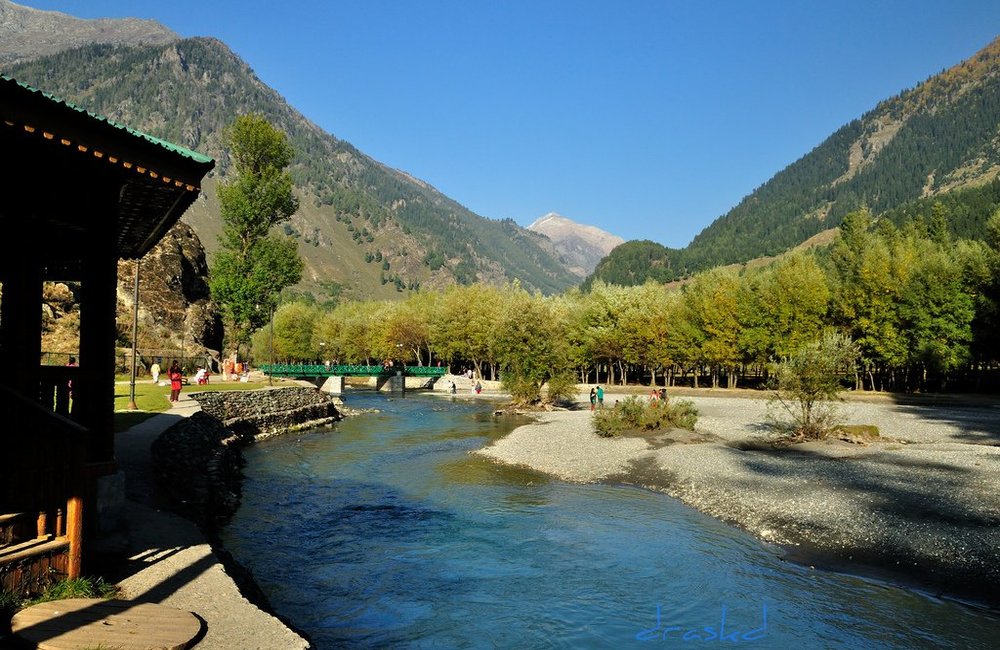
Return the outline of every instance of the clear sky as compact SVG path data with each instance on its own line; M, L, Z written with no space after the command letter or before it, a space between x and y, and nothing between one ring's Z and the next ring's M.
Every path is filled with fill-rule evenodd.
M524 226L551 210L629 239L651 239L669 246L681 246L759 185L809 151L838 128L886 99L971 56L1000 34L1000 0L854 0L835 2L740 0L446 0L170 0L162 3L127 0L19 0L21 4L88 18L133 16L158 20L183 36L218 36L307 118L378 160L428 182L477 213L495 219L510 217Z

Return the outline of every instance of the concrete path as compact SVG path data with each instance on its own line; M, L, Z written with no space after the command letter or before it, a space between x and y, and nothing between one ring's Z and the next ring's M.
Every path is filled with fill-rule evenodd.
M156 500L151 473L150 449L153 442L164 430L200 409L199 404L182 393L181 399L169 410L116 435L116 452L120 469L124 470L126 498L124 516L128 533L128 576L119 582L122 598L161 604L192 612L203 621L203 634L192 647L198 650L229 650L233 648L291 650L309 648L309 643L273 616L256 607L244 597L196 525L185 519L160 509Z

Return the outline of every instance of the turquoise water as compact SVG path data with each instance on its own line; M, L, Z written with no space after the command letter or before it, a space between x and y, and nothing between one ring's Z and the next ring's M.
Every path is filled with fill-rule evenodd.
M362 393L349 396L350 406L381 410L337 424L332 430L287 436L248 448L242 507L222 535L225 546L252 572L277 612L311 637L317 647L510 648L748 647L753 648L994 648L1000 646L1000 618L985 612L855 577L812 570L779 560L774 548L660 494L629 487L567 484L530 471L496 465L468 453L509 430L511 424L493 420L487 405L429 395L396 399Z

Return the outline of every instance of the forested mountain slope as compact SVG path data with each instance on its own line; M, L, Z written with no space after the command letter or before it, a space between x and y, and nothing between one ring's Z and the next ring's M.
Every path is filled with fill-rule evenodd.
M495 283L518 279L524 286L548 293L564 290L578 281L564 267L547 238L523 229L510 220L496 221L482 218L417 179L383 165L311 123L254 75L253 71L219 40L193 37L163 45L116 46L97 44L64 51L12 66L2 71L14 78L53 93L109 118L216 157L218 173L225 174L229 164L221 145L221 132L239 114L256 111L287 133L296 153L291 169L303 206L284 231L299 240L299 249L306 263L305 282L311 290L345 291L352 295L389 297L421 286L436 286L480 280ZM211 251L215 245L219 226L213 181L208 181L204 198L185 217Z
M955 189L973 187L989 182L1000 174L1000 38L969 59L882 103L866 114L837 130L813 150L781 171L704 230L683 250L660 249L657 254L664 259L652 272L669 267L672 277L681 277L694 271L781 253L822 231L838 226L846 214L866 205L877 215L923 198L942 198ZM975 221L969 221L969 210L958 209L954 230L966 236L981 236L985 219L980 210ZM592 277L613 281L605 272L621 276L625 260L605 260ZM641 267L633 274L643 282ZM611 255L627 254L620 248Z

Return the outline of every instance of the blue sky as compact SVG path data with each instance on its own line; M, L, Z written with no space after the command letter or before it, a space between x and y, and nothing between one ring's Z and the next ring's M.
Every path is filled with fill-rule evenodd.
M433 0L291 0L287 3L258 0L173 0L153 3L130 0L20 0L25 5L89 18L133 16L157 20L184 36L217 36L249 63L258 76L314 122L378 160L423 179L482 216L527 224L551 210L630 239L651 239L669 246L681 246L759 185L809 151L838 128L887 98L972 55L1000 34L1000 3L995 0L795 2L743 1Z

